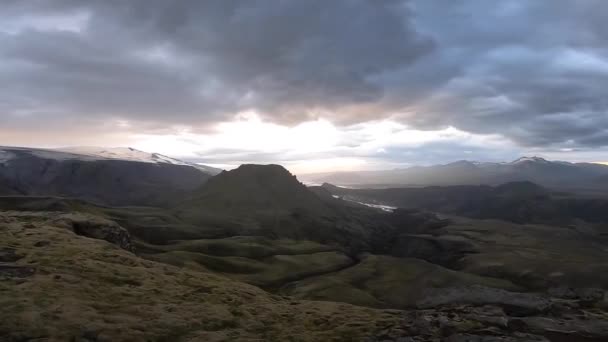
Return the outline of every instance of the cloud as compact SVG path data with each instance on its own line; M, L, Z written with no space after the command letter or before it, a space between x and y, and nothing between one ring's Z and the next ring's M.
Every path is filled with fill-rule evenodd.
M410 110L401 114L402 120L418 128L427 129L450 126L474 133L498 133L525 147L559 148L564 145L576 145L580 147L606 147L603 137L608 127L608 102L603 94L608 82L608 51L606 47L608 32L601 23L596 12L600 8L608 9L608 5L600 1L581 0L577 1L535 2L510 0L498 4L482 1L457 1L446 3L415 1L416 27L436 40L435 54L449 55L451 64L459 65L459 71L453 73L448 80L411 106Z
M351 113L357 105L376 105L383 97L384 87L373 80L375 75L405 67L433 49L432 41L416 31L412 25L408 8L400 1L373 2L361 1L280 1L184 1L169 3L162 1L61 1L32 2L38 6L16 2L4 9L4 16L23 14L17 20L22 30L0 34L0 56L7 67L0 69L6 101L12 105L4 111L36 112L42 107L49 108L67 119L79 116L117 117L134 120L159 121L194 125L226 119L240 110L255 109L273 121L295 123L343 108ZM42 18L55 18L56 28L40 24ZM67 23L80 23L81 27L66 29Z
M318 153L317 158L352 157L392 163L409 162L400 132L404 129L373 124L388 121L407 128L427 152L434 148L438 159L475 150L466 136L458 136L457 148L448 149L438 137L427 140L428 135L451 128L473 136L497 136L508 142L504 157L515 151L605 150L608 145L608 100L604 93L608 85L608 30L604 22L608 5L604 0L504 1L498 3L481 0L431 1L424 0L344 1L183 0L174 3L160 0L104 1L48 0L8 1L0 9L0 131L8 142L25 141L15 136L29 134L33 144L54 144L72 137L75 144L94 142L97 135L100 145L108 145L108 135L119 141L136 141L143 136L170 137L188 131L198 143L204 143L223 125L240 120L242 113L255 112L260 121L273 127L287 149L270 152L256 141L245 144L225 142L232 158L250 159L296 158L288 150L297 149L291 128L327 122L340 142L317 139L318 145L341 147ZM369 141L371 127L383 129L382 144ZM36 140L37 127L49 128ZM257 126L243 126L243 135ZM252 140L264 138L250 134Z

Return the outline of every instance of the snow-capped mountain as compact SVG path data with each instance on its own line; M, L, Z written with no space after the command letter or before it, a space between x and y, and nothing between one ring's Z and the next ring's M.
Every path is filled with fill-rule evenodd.
M150 153L142 151L129 147L123 147L107 148L90 146L70 147L51 149L23 148L21 147L4 147L0 146L0 163L7 161L16 156L16 152L18 151L42 158L57 160L66 160L73 159L86 161L99 160L118 160L148 163L190 166L207 173L214 176L223 170L208 166L191 163L157 153Z
M129 147L123 147L107 148L87 146L80 146L78 147L70 147L55 149L57 151L99 158L127 160L133 161L153 163L166 163L176 165L189 165L189 164L180 160L176 159L156 153L150 153L142 151Z
M186 162L181 160L157 153L150 153L142 151L129 147L121 147L109 148L85 146L79 147L71 147L55 149L55 151L65 152L80 155L96 158L115 159L151 163L163 163L175 165L185 165L194 167L204 172L214 175L218 174L223 170L205 165Z
M310 184L321 184L326 182L338 185L357 186L396 186L469 185L494 185L517 181L530 181L544 186L560 188L593 187L605 183L599 180L608 178L608 166L604 165L588 163L574 163L559 161L550 161L540 157L523 157L513 161L500 163L488 162L476 162L463 160L443 165L425 166L419 166L403 169L380 171L352 172L345 172L299 175L300 179Z
M155 153L148 153L130 148L118 148L108 149L88 147L84 148L68 148L55 150L14 147L0 147L0 195L60 196L77 198L103 204L118 205L167 205L172 201L180 200L190 192L204 184L212 175L217 174L220 170L185 162Z

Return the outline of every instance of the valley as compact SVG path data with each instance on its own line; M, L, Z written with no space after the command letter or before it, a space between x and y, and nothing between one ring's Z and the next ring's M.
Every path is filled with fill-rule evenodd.
M608 238L604 227L608 220L604 215L605 200L582 198L548 190L529 182L508 183L497 187L477 186L367 189L347 189L325 184L321 187L306 187L281 166L243 165L235 170L223 172L210 178L184 196L160 206L117 206L112 202L89 202L87 195L80 197L16 195L6 190L0 198L0 209L10 224L4 228L6 234L23 236L6 245L5 250L28 256L32 268L65 267L63 259L47 255L46 248L30 249L21 241L28 230L46 236L45 229L62 229L61 238L44 237L42 246L53 245L57 253L63 250L73 233L118 244L129 251L109 254L148 267L174 270L205 278L211 275L223 284L237 284L261 291L255 297L282 298L278 302L298 300L313 305L314 301L371 308L370 315L386 315L383 310L390 310L394 329L411 329L398 319L431 311L436 318L446 313L491 309L496 318L507 322L525 320L521 328L492 325L493 334L515 339L530 333L541 340L555 333L553 328L530 325L542 316L545 324L558 324L584 312L592 327L561 334L591 341L604 339L608 332L602 324L608 286ZM22 266L3 266L4 291L15 291L23 284L41 289L67 290L51 283L45 285ZM430 330L428 334L397 332L395 336L410 336L420 342L459 334ZM203 326L180 335L185 341L194 336L215 336ZM124 282L139 297L140 283L149 283L143 275ZM239 323L231 323L216 334L244 334L239 317ZM473 314L480 326L466 330L466 334L479 334L489 324ZM29 303L21 308L47 311L48 307ZM366 326L366 333L368 337L378 333L376 326ZM100 272L94 264L84 261L88 272ZM101 281L117 282L118 278L101 274ZM22 168L23 163L6 163L4 168ZM276 336L298 332L275 331ZM462 324L448 318L449 324Z

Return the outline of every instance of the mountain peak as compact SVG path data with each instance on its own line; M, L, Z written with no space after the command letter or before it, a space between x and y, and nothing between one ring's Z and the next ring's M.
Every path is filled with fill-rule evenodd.
M281 174L285 176L295 177L286 169L282 166L277 164L242 164L237 168L233 170L225 172L228 173L242 173L251 172L263 174L267 174L272 173L277 174Z
M533 195L538 196L542 195L545 196L550 193L543 187L533 182L529 181L515 181L502 184L494 188L494 191L502 195L517 196L529 196Z
M255 185L263 188L272 189L281 187L292 188L301 188L306 189L306 187L297 180L296 177L283 167L279 165L271 164L267 165L253 164L244 164L233 170L224 171L215 177L211 179L209 183L204 186L207 190L216 187L226 187L243 189L251 187Z
M298 181L296 177L283 167L279 165L272 165L244 164L233 170L223 172L212 178L200 188L194 199L186 205L191 206L199 206L203 208L213 208L234 210L239 209L270 210L278 210L287 211L298 208L314 211L324 210L324 203L304 185Z
M530 157L526 156L519 158L511 162L510 164L518 164L527 162L544 163L551 163L545 159L541 157L535 156Z

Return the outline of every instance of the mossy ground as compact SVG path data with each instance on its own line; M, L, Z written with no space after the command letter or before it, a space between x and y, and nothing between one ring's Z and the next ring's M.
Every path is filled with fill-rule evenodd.
M335 303L299 301L272 295L258 288L211 273L186 269L142 259L107 242L79 236L68 230L45 221L44 216L18 217L3 212L0 216L0 240L4 246L15 250L22 258L14 262L14 266L26 266L35 269L35 274L22 278L3 275L0 281L0 334L6 341L38 338L61 341L95 338L100 341L181 340L216 341L341 341L360 340L386 325L395 324L398 319L393 313Z
M407 258L396 258L388 256L364 255L358 265L341 271L292 283L284 287L284 293L300 298L306 298L318 300L335 300L360 305L384 308L408 308L415 307L417 301L423 299L429 289L447 287L454 287L474 285L482 285L490 287L514 290L518 288L508 281L486 277L450 270L419 259Z

